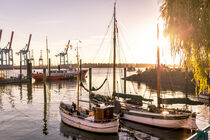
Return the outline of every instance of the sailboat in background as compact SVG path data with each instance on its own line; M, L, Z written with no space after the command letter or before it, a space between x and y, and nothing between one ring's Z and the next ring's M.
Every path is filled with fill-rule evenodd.
M84 109L79 107L79 91L80 79L79 72L81 72L81 68L79 68L79 59L77 54L78 69L77 86L77 105L73 102L72 105L61 102L60 105L59 109L60 111L61 119L64 123L77 128L88 131L92 132L101 133L118 133L119 124L119 120L118 116L114 116L113 111L115 106L111 105L107 105L103 104L104 105L98 105L92 109L88 110L84 110ZM114 24L115 26L116 21L115 14L116 8L116 2L114 5ZM114 47L116 43L115 30L116 27L114 26ZM115 60L114 62L114 66L113 70L115 73Z
M142 108L127 108L123 110L122 111L122 115L121 119L132 121L138 123L144 124L157 127L166 128L180 128L193 129L197 129L197 126L195 120L196 120L196 116L195 113L193 113L186 111L174 109L170 109L162 108L160 106L160 65L159 48L159 44L157 47L157 88L158 86L157 95L157 100L158 106L150 105L147 110ZM157 40L159 40L159 28L157 24ZM118 96L118 94L114 92L115 96Z

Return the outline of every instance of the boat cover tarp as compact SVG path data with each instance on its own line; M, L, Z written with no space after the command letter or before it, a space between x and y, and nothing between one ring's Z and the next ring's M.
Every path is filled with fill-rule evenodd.
M118 97L125 98L138 99L144 101L153 101L153 99L147 99L143 97L140 95L136 95L121 93L113 93L113 95L111 96Z
M203 103L202 102L190 100L189 98L163 98L165 99L160 98L160 104L181 104L196 105L202 105Z

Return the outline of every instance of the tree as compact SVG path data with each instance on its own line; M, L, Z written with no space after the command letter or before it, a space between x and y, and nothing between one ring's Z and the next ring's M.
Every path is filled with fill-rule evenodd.
M210 93L210 86L207 81L209 76L210 60L210 0L161 0L161 4L160 8L161 16L165 23L164 34L170 38L171 49L172 51L172 55L176 56L177 54L181 54L183 59L181 60L183 64L192 70L194 74L194 80L196 84L196 94L199 88L199 92L206 90Z

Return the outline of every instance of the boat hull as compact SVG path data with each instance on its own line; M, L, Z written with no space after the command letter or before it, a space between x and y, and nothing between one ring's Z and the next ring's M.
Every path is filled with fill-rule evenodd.
M74 71L75 72L67 73L53 74L50 75L52 76L46 76L46 80L63 80L76 79L77 77L77 75L78 73ZM33 78L37 81L43 81L43 74L41 73L33 73L32 75L32 79ZM82 79L85 79L87 71L88 70L82 70Z
M60 109L61 120L66 124L74 127L77 128L87 131L97 133L116 133L118 132L119 124L119 120L117 119L110 122L96 123L96 122L83 119L81 119L77 117L70 115L66 114L61 110Z
M159 114L159 117L157 113L144 112L138 111L124 111L124 113L122 119L131 121L135 122L152 126L164 128L179 128L192 129L196 129L197 127L196 123L195 122L195 118L193 118L190 116L181 116L176 115L176 116L171 115L170 118L168 118L165 116Z

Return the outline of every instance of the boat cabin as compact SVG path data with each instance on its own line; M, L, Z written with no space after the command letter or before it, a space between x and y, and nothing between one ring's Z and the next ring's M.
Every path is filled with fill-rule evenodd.
M94 121L106 121L107 119L107 121L114 118L113 117L114 106L103 106L101 107L94 107Z

